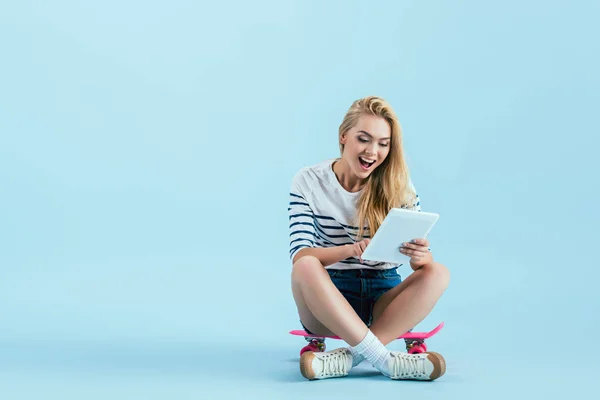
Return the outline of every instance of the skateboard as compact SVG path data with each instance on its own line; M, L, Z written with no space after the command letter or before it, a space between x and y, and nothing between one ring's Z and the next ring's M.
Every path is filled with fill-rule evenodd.
M434 329L428 332L408 332L398 337L397 339L404 339L405 341L407 352L411 354L427 352L427 347L424 340L430 338L433 336L443 328L445 322L442 322ZM321 336L309 334L303 330L291 330L290 334L304 337L309 344L304 347L300 350L300 355L307 351L320 352L324 352L326 348L325 341L326 338L338 340L342 339L337 336Z

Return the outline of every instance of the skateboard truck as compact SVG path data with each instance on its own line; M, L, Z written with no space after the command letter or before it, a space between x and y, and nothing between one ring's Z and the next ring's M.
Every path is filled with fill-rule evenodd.
M418 332L410 331L399 337L396 339L404 339L406 347L406 351L411 354L422 353L427 352L427 347L425 340L433 336L443 328L444 324L443 322L429 332ZM310 334L303 330L292 330L290 334L299 336L303 336L308 344L300 350L300 355L307 351L320 352L324 352L326 347L324 338L339 339L341 338L337 336L319 336Z
M326 338L306 336L305 339L309 344L302 349L300 354L301 354L307 351L320 352L324 352L326 348L325 339Z

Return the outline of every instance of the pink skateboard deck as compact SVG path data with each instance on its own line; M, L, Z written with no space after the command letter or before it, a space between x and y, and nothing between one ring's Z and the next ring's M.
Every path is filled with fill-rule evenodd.
M434 329L428 332L408 332L398 337L397 339L405 339L407 350L410 353L421 353L427 351L427 347L423 340L430 338L440 331L444 327L444 322L442 322ZM292 330L289 334L305 337L309 344L302 349L300 355L306 351L317 351L315 352L325 351L325 345L324 341L326 338L338 340L342 339L337 336L322 336L310 334L303 330Z

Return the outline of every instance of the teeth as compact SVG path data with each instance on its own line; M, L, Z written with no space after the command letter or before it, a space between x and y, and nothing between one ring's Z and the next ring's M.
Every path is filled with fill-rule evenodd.
M361 160L369 164L371 164L375 162L375 160L369 160L362 157L359 157Z

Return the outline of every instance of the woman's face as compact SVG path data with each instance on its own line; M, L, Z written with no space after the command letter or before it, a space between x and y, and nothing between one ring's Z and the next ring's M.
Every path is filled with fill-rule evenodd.
M367 178L377 167L383 163L389 152L391 141L391 128L387 121L381 117L366 114L359 117L357 124L340 137L340 141L344 146L342 157L349 166L352 172L361 179Z

